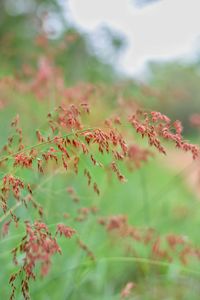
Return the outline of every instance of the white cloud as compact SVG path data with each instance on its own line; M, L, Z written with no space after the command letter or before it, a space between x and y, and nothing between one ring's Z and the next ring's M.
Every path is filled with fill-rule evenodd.
M69 6L72 16L73 21L87 31L93 31L102 24L108 25L123 32L127 37L129 45L120 62L123 69L131 74L135 74L143 67L145 62L149 59L166 59L187 56L194 52L194 47L200 32L200 17L199 19L200 4L200 0L164 0L160 1L141 9L133 7L133 1L129 0L69 0Z

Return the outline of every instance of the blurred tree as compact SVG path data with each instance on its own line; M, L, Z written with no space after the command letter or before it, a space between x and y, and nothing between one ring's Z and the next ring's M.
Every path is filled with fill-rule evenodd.
M111 82L116 79L117 75L111 63L104 61L97 55L93 53L88 40L88 36L80 33L68 21L66 15L66 2L54 0L0 0L0 47L1 63L1 68L7 68L8 64L15 69L20 69L24 63L29 62L36 63L39 55L53 54L56 62L64 67L66 78L70 83L78 80L89 80L92 82L100 81ZM38 37L43 36L46 40L46 46L38 47ZM115 41L112 48L116 47L116 43L120 41Z
M169 63L150 63L149 66L150 74L150 78L149 83L151 87L155 89L160 96L157 105L157 109L159 109L170 115L175 119L180 119L185 126L185 130L190 130L189 121L189 116L196 112L200 112L199 98L200 92L200 84L199 86L200 78L200 70L198 64L194 63L188 64L176 61L173 61Z
M18 66L22 63L20 62L25 59L27 54L30 54L31 50L34 45L34 40L38 34L45 34L50 37L54 34L55 36L56 31L60 30L66 26L66 22L64 17L62 11L61 7L56 0L20 0L16 1L12 0L2 0L0 3L0 50L4 58L9 58L11 62Z

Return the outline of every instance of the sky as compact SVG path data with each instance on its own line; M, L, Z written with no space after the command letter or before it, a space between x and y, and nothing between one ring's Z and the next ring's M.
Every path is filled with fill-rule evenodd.
M200 0L162 0L150 5L140 8L133 5L133 0L68 0L68 6L70 13L70 17L72 22L83 31L92 33L93 34L105 25L111 27L113 30L121 32L126 37L127 45L118 62L121 69L129 75L136 75L142 72L145 68L147 60L168 60L177 58L186 59L193 57L200 45Z

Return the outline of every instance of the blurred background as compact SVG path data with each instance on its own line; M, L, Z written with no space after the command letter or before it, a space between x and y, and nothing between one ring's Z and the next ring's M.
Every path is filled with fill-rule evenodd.
M200 87L199 83L200 75L200 29L199 14L200 4L198 0L122 0L111 0L107 1L87 0L83 1L79 0L0 0L0 52L1 76L12 72L19 73L27 64L36 67L38 63L38 57L52 57L57 66L62 66L67 85L80 81L96 83L122 83L125 94L150 107L164 112L175 119L179 119L183 122L186 132L193 133L195 128L190 126L190 116L200 112L199 97Z

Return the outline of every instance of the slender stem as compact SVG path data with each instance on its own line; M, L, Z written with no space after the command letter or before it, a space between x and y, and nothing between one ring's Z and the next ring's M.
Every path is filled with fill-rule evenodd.
M2 158L0 161L0 163L7 159L11 158L16 155L22 153L40 146L42 146L46 144L52 143L55 139L55 137L51 139L50 140L33 145L25 148L19 151L7 156ZM0 218L0 223L1 223L9 216L10 212L11 211L15 211L18 207L22 205L22 203L20 202L18 202L10 209L1 217ZM74 132L74 131L64 136L58 137L58 139L60 139L68 137L76 134L94 130L94 128L89 128L81 130ZM31 200L36 203L38 203L33 199Z
M12 157L25 152L33 149L44 145L49 144L55 141L55 137L47 141L43 142L30 146L27 147L21 150L11 154L3 157L3 158L0 159L0 163L8 159L12 158ZM61 139L69 137L75 134L85 133L84 132L95 130L93 129L95 128L86 128L88 129L79 130L75 132L72 132L63 136L59 137L56 137L56 139Z
M154 260L146 258L138 257L106 257L96 261L98 262L96 263L105 261L106 262L123 262L132 263L130 262L143 263L157 266L164 267L169 267L174 265L173 263L163 262L165 261ZM189 273L200 276L200 271L194 270L186 267L180 266L179 265L180 271L187 273Z
M156 260L152 260L147 258L131 257L103 257L105 258L97 259L95 262L91 263L91 261L87 261L74 266L75 267L67 268L59 274L51 278L47 281L47 283L51 282L59 278L65 274L67 272L69 272L77 269L83 266L89 266L92 264L98 264L104 262L108 262L106 263L113 262L132 263L143 263L147 264L152 265L163 267L167 267L174 266L174 264L173 263L169 263ZM192 269L181 266L179 266L180 270L181 271L186 273L191 274L198 276L200 276L200 272ZM39 286L39 288L34 290L34 292L36 292L41 289L40 288ZM44 288L44 286L41 287Z
M11 206L11 210L10 208L0 219L0 223L4 221L10 214L10 211L12 211L12 212L16 210L18 207L22 205L22 202L17 202L12 208Z
M144 171L144 169L140 170L141 189L142 193L143 204L144 216L145 221L147 225L149 225L150 219L150 214L149 203L147 187L146 177Z
M15 211L18 207L22 205L22 202L20 202L22 201L18 202L10 209L0 218L0 223L2 222L9 216L10 212L11 211ZM38 185L34 191L34 192L41 188L42 185L49 180L55 175L55 173L53 174L47 178L47 180L39 185ZM41 206L40 203L38 203L32 196L31 202L37 205L37 206Z

